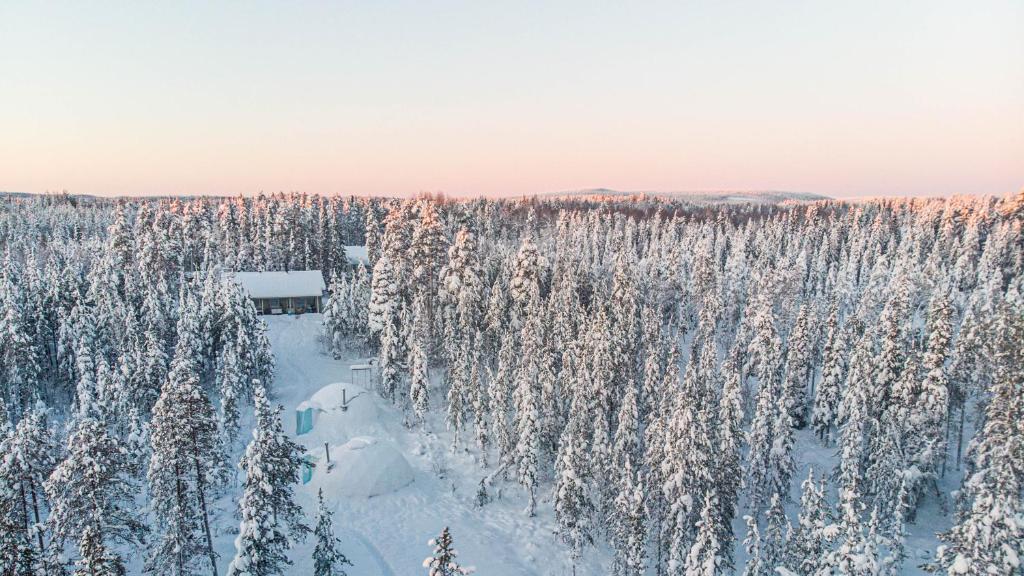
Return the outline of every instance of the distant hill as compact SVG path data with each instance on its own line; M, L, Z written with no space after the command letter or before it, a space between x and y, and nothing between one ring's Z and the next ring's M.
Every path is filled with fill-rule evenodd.
M683 200L697 204L750 203L776 204L788 201L797 202L809 202L832 199L827 196L813 193L778 191L700 191L678 192L634 191L623 191L601 188L543 194L542 197L554 198L565 197L624 197L641 196L667 198L677 200Z

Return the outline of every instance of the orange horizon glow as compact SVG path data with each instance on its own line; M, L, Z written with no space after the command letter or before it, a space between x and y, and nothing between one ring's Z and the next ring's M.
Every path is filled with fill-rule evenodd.
M514 9L468 2L304 5L296 8L273 3L134 5L102 9L77 3L4 3L0 13L0 190L18 192L60 191L108 196L238 194L285 191L364 196L407 196L436 191L451 196L518 196L598 188L626 191L776 190L817 193L838 198L1013 193L1024 184L1024 41L1019 33L1024 5L1013 1L956 2L915 0L903 3L654 3L640 7L612 3L540 3Z

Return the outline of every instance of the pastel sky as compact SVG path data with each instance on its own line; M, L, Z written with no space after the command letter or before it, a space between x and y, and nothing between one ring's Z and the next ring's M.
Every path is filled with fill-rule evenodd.
M1021 0L773 1L564 2L430 1L289 2L231 1L122 2L0 1L0 190L105 194L234 194L296 190L317 193L409 195L428 190L460 195L528 194L597 187L625 190L792 190L840 196L1008 193L1024 187L1024 4Z

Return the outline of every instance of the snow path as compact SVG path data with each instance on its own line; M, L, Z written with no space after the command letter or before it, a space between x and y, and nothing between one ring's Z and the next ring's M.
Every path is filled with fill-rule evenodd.
M385 576L394 576L395 573L384 557L380 554L379 550L361 533L352 531L352 535L363 544L376 564L381 574Z

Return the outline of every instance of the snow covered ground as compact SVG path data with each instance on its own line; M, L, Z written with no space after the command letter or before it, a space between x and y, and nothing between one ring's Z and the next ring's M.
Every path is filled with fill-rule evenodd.
M478 573L499 576L572 574L572 564L557 538L548 495L544 495L535 518L525 516L526 497L514 482L495 486L495 500L481 509L474 505L478 484L484 474L472 455L461 450L451 453L451 436L444 428L440 416L427 427L437 433L407 429L402 411L372 392L358 399L374 403L379 421L370 431L364 421L351 433L397 448L412 469L413 481L391 493L370 497L341 495L330 488L340 484L330 477L345 474L339 464L329 473L319 464L311 483L297 487L298 499L312 519L318 487L322 485L329 505L335 512L335 527L344 551L353 562L350 575L413 575L423 573L422 562L432 551L426 542L449 525L463 564L477 567ZM321 315L265 317L276 361L273 402L284 405L285 430L295 433L295 408L326 385L351 380L350 365L359 362L362 351L353 350L350 356L337 361L323 353L319 340ZM221 510L217 546L223 570L234 555L233 541L237 523L228 510ZM314 432L296 438L323 462L323 440L331 443L333 461L344 457L334 448L352 439L343 437L326 440L314 426ZM609 556L590 550L587 559L577 567L577 574L604 574ZM291 552L295 573L305 573L315 544L311 538ZM431 396L432 407L439 406L440 392ZM340 437L348 432L334 426ZM366 410L357 417L364 419Z
M335 510L335 527L344 551L355 565L348 572L353 575L414 575L424 573L421 563L432 552L426 542L449 525L462 562L489 576L540 575L559 576L573 574L572 562L556 534L549 490L539 492L538 515L531 519L524 514L527 498L515 482L496 482L490 496L495 500L481 509L474 504L477 487L484 474L473 455L462 450L451 452L452 437L443 427L439 391L431 389L432 418L426 432L405 427L403 412L371 391L351 401L362 387L353 385L346 390L353 412L333 414L311 433L296 437L320 460L311 483L297 487L297 496L313 524L317 489L322 486L329 506ZM295 434L295 408L329 384L351 381L350 365L364 361L365 351L355 350L339 361L324 353L319 342L321 315L265 317L276 361L274 402L283 405L285 429ZM917 566L932 554L937 543L934 533L950 525L937 500L926 501L915 524L908 528L906 574L923 573ZM817 473L832 471L835 450L822 448L804 430L798 434L796 452L798 467L788 508L791 520L795 520L800 483L812 464ZM233 556L237 522L231 510L237 494L229 494L218 500L216 516L217 547L222 574ZM610 556L604 544L586 549L575 574L609 574ZM292 550L293 573L309 573L313 543L312 538ZM347 471L340 462L329 473L325 467L323 441L331 444L332 460L354 463ZM370 474L374 463L381 463L388 471L376 478L344 478L345 472ZM959 472L946 477L943 490L956 489ZM742 518L733 523L740 542L745 534ZM402 456L411 470L411 483L403 479ZM367 497L367 486L382 487L386 493ZM737 564L742 571L743 553L737 545Z

